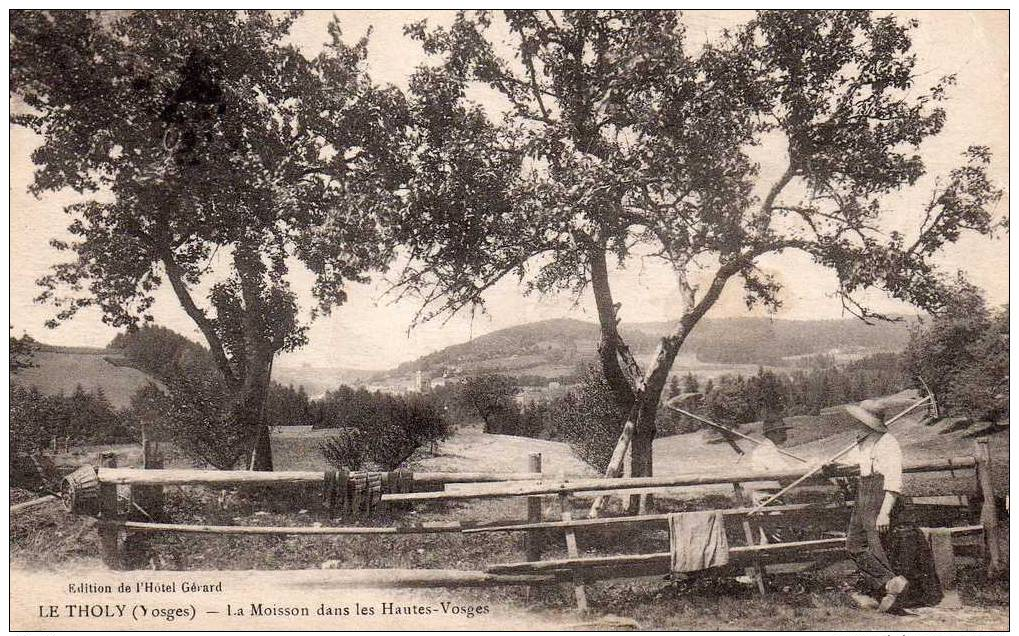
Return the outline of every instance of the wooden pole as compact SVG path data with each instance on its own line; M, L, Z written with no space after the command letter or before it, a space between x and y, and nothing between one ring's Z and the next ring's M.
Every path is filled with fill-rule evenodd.
M138 485L131 486L132 500L137 507L144 511L148 521L159 521L164 520L164 494L162 485ZM149 438L147 426L142 424L142 457L144 470L154 470L163 468L163 461L159 453L156 442Z
M629 565L668 565L671 561L671 554L667 552L658 553L570 558L535 562L497 564L487 568L487 572L502 574L521 574L544 573L581 567L595 567ZM752 558L758 554L766 555L785 554L790 552L804 554L814 550L839 549L845 546L845 538L835 538L784 543L747 546L734 546L729 548L730 558Z
M10 506L9 512L11 515L31 509L52 501L57 501L58 497L51 495L47 495L42 497Z
M994 500L993 483L991 472L991 460L988 439L980 439L974 443L974 456L976 463L976 471L978 491L982 497L981 513L980 520L984 530L984 542L986 550L986 564L988 576L993 576L1001 572L1001 559L998 533L999 527L996 505Z
M788 480L803 476L800 471L792 468L772 471L747 471L713 475L695 474L685 474L669 476L618 478L608 479L602 478L526 483L507 483L491 486L473 488L465 486L454 491L383 494L384 501L430 501L521 496L530 495L615 491L643 488L658 488L726 484L736 481L747 482ZM903 468L904 473L949 471L975 467L974 458L961 457L949 460L915 463ZM834 476L850 476L858 474L858 468L854 466L837 466L832 470ZM814 477L821 481L827 481L825 477Z
M462 529L464 533L523 531L528 531L534 529L544 529L573 527L577 528L588 527L600 527L638 523L655 522L667 522L670 514L661 514L597 518L593 519L589 518L573 519L569 521L545 521L537 523L531 523L482 526ZM822 512L827 515L840 509L850 510L851 504L829 504L805 503L803 504L788 504L769 507L768 514L781 512L814 511ZM753 508L747 507L718 510L725 516L735 516L747 514Z
M541 535L538 531L527 533L526 539L525 552L529 561L535 561L540 559L542 552ZM540 523L542 519L542 496L532 496L527 498L527 518L529 523ZM528 460L530 473L535 473L537 478L541 479L542 469L542 453L530 453Z
M230 471L191 469L161 469L149 470L134 468L99 468L99 481L122 485L157 485L161 486L198 485L216 486L250 484L284 484L305 483L321 485L324 478L323 471L277 471L273 472L238 470ZM451 484L494 483L513 481L534 481L535 476L532 472L510 473L484 472L416 472L411 475L415 485L442 485ZM383 472L383 483L387 483L388 474Z
M279 570L275 571L259 570L233 571L249 584L249 589L268 590L298 590L304 592L311 590L417 588L444 588L485 587L507 585L531 585L556 582L560 577L556 574L548 575L498 575L475 570L387 569L326 569ZM188 580L215 580L222 572L206 570L202 571L190 571L185 574L196 578Z
M119 538L120 532L116 523L119 517L117 485L110 483L104 483L100 482L99 489L100 522L97 526L100 544L102 560L107 567L116 570L122 569L119 546ZM117 457L115 453L105 452L99 456L100 468L115 468L117 464Z
M637 411L635 406L630 412L625 422L605 473L605 478L616 478L623 475L625 461L630 447L635 430L635 422ZM595 498L588 513L588 518L598 518L608 501L608 495L602 495Z
M572 573L574 592L578 611L585 614L588 610L588 605L585 585L582 573L574 569ZM566 526L565 537L568 557L572 559L580 558L574 527ZM569 493L559 494L559 499L561 507L561 517L564 522L572 521L572 502Z
M753 566L748 566L745 570L745 574L755 582L759 592L763 597L766 593L765 574L765 567L761 562L759 558L756 558ZM760 532L759 524L751 525L750 520L748 516L742 516L741 523L747 545L753 545L758 543L756 534ZM749 494L741 482L733 482L735 496L740 505L745 506L753 506L753 502ZM765 543L762 536L761 543Z
M451 532L460 533L464 527L456 522L444 525L416 526L253 526L234 526L123 521L115 524L120 527L132 532L147 533L156 533L161 532L187 534L290 535L357 535L380 534L396 535L405 534L429 534Z

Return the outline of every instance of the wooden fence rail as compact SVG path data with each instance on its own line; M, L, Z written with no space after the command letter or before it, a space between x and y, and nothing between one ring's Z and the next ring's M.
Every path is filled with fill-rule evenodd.
M530 495L557 495L590 492L616 491L643 488L662 488L730 484L734 482L757 482L796 479L803 474L802 469L787 469L778 471L748 471L720 475L686 474L656 477L606 478L567 480L552 482L542 481L529 483L501 484L497 487L461 488L454 491L402 493L383 494L382 500L391 502L424 501L437 501L507 497ZM976 460L972 457L958 457L953 459L914 463L904 467L903 472L910 473L951 471L975 468ZM837 467L830 474L836 476L853 476L859 473L855 467ZM820 482L826 481L827 477L820 475L813 481Z
M462 530L464 534L473 533L525 531L540 529L600 527L607 526L640 523L667 522L671 515L667 513L629 516L573 519L568 521L550 521L530 523L510 523L502 525L470 527ZM807 511L817 511L848 510L851 506L851 502L847 504L829 504L813 503L776 505L768 507L768 513ZM733 516L744 515L753 509L752 506L718 510L725 516Z
M265 485L280 484L322 484L325 471L250 471L246 470L230 471L191 469L152 469L99 467L98 478L101 483L117 485L146 486L168 486L191 485L218 486L253 484ZM424 485L443 485L455 483L473 483L523 481L534 481L537 477L533 472L507 473L477 472L453 473L449 472L409 472L414 484ZM387 483L388 473L382 473L383 484Z
M110 524L128 531L143 533L217 534L281 535L381 535L460 533L469 530L483 529L489 526L501 527L527 524L525 520L507 520L493 521L474 521L428 522L416 524L389 526L246 526L162 523L131 521L115 521Z

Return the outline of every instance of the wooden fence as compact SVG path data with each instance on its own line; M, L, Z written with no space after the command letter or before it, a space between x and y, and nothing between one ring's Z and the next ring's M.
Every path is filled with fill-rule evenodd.
M732 485L740 507L720 510L725 517L739 524L746 544L729 547L730 563L747 568L762 593L766 591L766 574L769 563L809 562L816 565L845 558L843 536L763 544L760 539L762 524L788 524L807 516L829 518L848 515L852 503L790 503L768 507L763 515L749 517L751 507L745 483L791 480L801 475L799 471L783 470L760 472L738 471L720 475L680 475L639 478L589 479L548 478L542 475L541 456L530 456L528 471L517 473L446 473L440 472L386 473L376 477L386 491L379 497L383 504L408 504L502 497L528 497L526 519L466 520L386 526L226 526L132 520L122 513L117 488L132 490L131 504L138 509L162 500L162 488L169 486L199 485L212 487L287 484L330 484L331 473L299 471L266 472L116 467L116 457L104 456L96 472L98 484L98 528L104 562L113 569L122 567L120 542L121 534L160 533L264 535L345 535L526 532L525 561L493 564L480 571L446 570L348 570L342 578L371 587L410 586L444 587L502 585L535 585L559 582L573 586L579 610L587 609L585 584L594 580L668 575L671 555L667 552L596 556L581 556L576 534L585 530L636 524L664 526L670 517L666 513L602 518L574 518L572 499L579 494L641 490L656 491L715 485ZM916 505L936 512L933 525L948 523L954 536L983 535L979 549L992 573L1001 567L998 545L998 519L990 473L991 460L986 440L976 442L974 456L913 463L904 467L904 473L948 473L955 477L975 474L976 498L951 495L913 498ZM541 561L541 533L552 529L563 530L567 557ZM561 505L558 519L545 519L542 515L542 497L555 496ZM818 477L807 483L827 483L830 476L853 478L856 469L840 467L826 477ZM958 522L972 507L979 508L979 521ZM159 466L146 446L145 454L147 466ZM351 473L350 480L360 479L361 473ZM972 554L973 549L961 546L963 553Z

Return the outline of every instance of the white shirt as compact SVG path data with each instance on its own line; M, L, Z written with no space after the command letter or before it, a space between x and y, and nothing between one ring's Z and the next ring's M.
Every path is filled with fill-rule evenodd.
M902 454L900 446L897 440L892 434L871 434L862 441L844 457L844 462L858 465L860 472L860 476L867 476L871 474L879 474L884 477L883 490L901 494L902 486Z

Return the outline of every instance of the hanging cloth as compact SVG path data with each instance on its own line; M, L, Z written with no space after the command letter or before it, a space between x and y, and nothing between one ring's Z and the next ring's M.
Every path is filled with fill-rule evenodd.
M729 560L729 550L722 511L702 511L670 514L668 518L670 539L671 571L675 573L689 572L726 565Z

